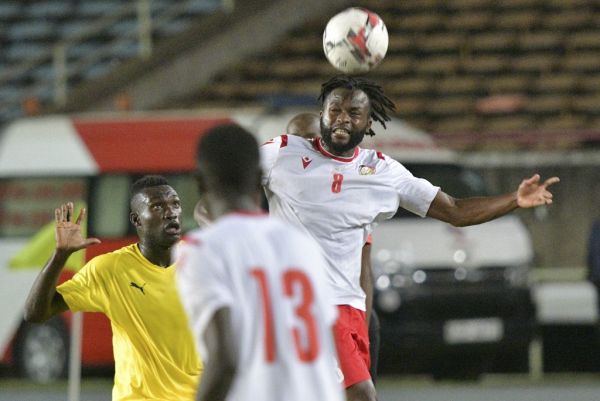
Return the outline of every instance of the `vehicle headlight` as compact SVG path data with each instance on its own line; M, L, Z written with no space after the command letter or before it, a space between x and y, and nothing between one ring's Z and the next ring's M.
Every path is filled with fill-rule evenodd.
M529 270L527 266L514 266L512 267L508 267L505 271L504 275L506 280L509 285L517 287L525 287L529 285Z
M401 303L401 296L396 290L392 289L387 289L389 290L382 291L379 295L377 299L378 304L380 309L385 312L390 313L394 312L400 307Z

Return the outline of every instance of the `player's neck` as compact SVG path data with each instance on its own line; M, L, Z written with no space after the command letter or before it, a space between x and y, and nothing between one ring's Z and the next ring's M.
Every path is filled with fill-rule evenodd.
M220 196L207 196L207 204L209 213L212 219L214 220L222 216L230 213L243 211L248 212L256 212L260 211L256 197L251 195L224 195Z
M153 264L159 266L164 267L169 267L172 263L172 247L165 248L152 244L148 243L142 239L140 239L139 246L140 251L145 258Z

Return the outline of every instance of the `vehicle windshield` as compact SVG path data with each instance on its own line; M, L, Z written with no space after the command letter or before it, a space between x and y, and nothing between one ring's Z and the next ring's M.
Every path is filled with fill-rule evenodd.
M486 196L488 192L481 176L472 170L459 165L451 164L402 164L416 177L423 178L435 185L440 187L446 193L457 198L462 198L480 196ZM400 208L394 217L395 218L415 217L415 215L404 209Z

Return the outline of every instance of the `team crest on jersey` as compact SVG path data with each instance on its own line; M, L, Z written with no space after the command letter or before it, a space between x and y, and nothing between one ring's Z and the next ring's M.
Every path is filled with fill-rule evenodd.
M375 167L370 166L366 165L360 165L359 168L359 174L362 175L371 175L375 174Z
M306 169L312 161L308 156L304 156L303 158L302 156L302 164L304 169Z

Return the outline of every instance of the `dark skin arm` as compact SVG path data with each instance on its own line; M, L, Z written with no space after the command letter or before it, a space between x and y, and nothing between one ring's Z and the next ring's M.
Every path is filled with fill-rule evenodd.
M546 189L551 185L559 182L559 177L552 177L540 184L540 176L536 174L530 178L523 180L515 192L497 196L456 199L442 191L438 192L431 204L427 216L446 222L458 227L473 225L486 222L507 214L517 208L530 208L552 203L552 194Z
M222 308L215 312L215 313L210 321L204 334L204 340L207 348L208 358L198 389L196 401L225 401L238 368L235 353L235 345L229 308Z
M77 218L73 223L73 203L68 202L55 210L55 219L56 225L55 229L56 247L54 252L34 282L26 301L24 317L26 321L35 322L42 322L69 309L60 293L56 292L56 284L59 276L68 258L72 253L91 245L101 242L95 238L84 239L81 232L81 224L87 212L83 208Z
M367 326L368 326L370 319L372 309L373 295L373 278L371 266L371 244L367 243L363 246L362 252L361 263L361 267L360 284L362 288L366 295L366 310Z

